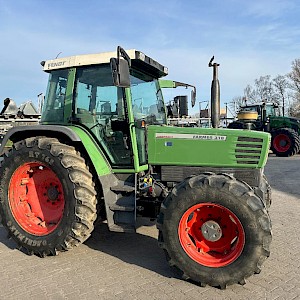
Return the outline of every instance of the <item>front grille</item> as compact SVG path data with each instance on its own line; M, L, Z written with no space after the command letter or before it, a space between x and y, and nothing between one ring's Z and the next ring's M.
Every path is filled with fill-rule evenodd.
M241 144L237 144L237 147L245 148L249 148L250 145L251 147L252 148L262 148L262 145L252 144L243 144L239 143Z
M261 150L257 150L245 149L236 149L235 152L242 153L251 153L260 154L261 152Z
M258 164L261 156L261 154L263 143L263 139L259 138L247 137L239 136L237 142L235 152L235 156L237 164L253 165Z
M236 158L240 159L245 158L246 160L246 158L251 160L252 159L258 159L259 161L260 157L261 156L256 156L242 155L236 155Z
M263 141L264 140L260 138L256 138L242 137L238 137L238 141L241 142L249 142L262 143Z

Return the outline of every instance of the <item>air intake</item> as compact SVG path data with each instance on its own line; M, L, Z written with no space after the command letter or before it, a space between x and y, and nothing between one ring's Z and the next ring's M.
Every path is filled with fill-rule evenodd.
M263 143L263 139L259 138L247 137L238 137L238 138L235 151L235 156L237 164L254 165L259 164Z

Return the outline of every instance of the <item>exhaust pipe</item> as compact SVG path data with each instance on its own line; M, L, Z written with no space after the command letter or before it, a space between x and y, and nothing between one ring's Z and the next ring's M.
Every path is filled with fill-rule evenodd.
M214 59L214 55L210 61L208 66L213 68L213 78L211 86L211 118L212 126L213 128L217 128L219 127L220 117L220 87L218 77L218 70L219 64L217 63L212 63Z

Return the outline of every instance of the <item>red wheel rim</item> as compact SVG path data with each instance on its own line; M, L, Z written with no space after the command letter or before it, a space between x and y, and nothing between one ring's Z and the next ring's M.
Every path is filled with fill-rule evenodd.
M43 164L35 162L30 162L22 165L16 169L11 178L9 185L9 202L13 216L20 226L29 233L38 236L43 236L50 233L56 229L63 215L65 201L62 184L56 174L48 167Z
M283 134L279 134L274 137L274 139L273 144L275 149L279 152L284 152L288 150L291 146L291 142L290 138L287 135Z
M199 264L209 267L216 267L214 268L225 266L233 262L240 256L245 244L245 234L241 223L235 214L228 209L220 205L212 203L201 203L189 208L183 215L180 221L178 231L180 243L187 255Z

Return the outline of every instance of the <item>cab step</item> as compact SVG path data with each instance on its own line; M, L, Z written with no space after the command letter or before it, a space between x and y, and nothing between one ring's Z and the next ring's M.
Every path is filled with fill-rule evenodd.
M134 233L136 232L135 226L133 226L126 224L116 224L112 225L109 229L111 230L109 231L117 232Z
M133 206L125 206L115 205L111 205L109 206L110 210L115 211L120 211L129 212L134 211L135 207Z
M135 187L134 186L129 184L125 182L123 183L125 184L119 184L115 186L110 187L111 191L120 193L124 192L125 193L130 193L135 191Z
M110 231L123 232L135 232L136 214L136 194L135 183L136 179L135 176L128 176L128 178L124 178L125 180L120 179L114 174L109 174L101 177L100 179L103 186L109 186L109 188L104 189L104 196L107 219L108 226Z

